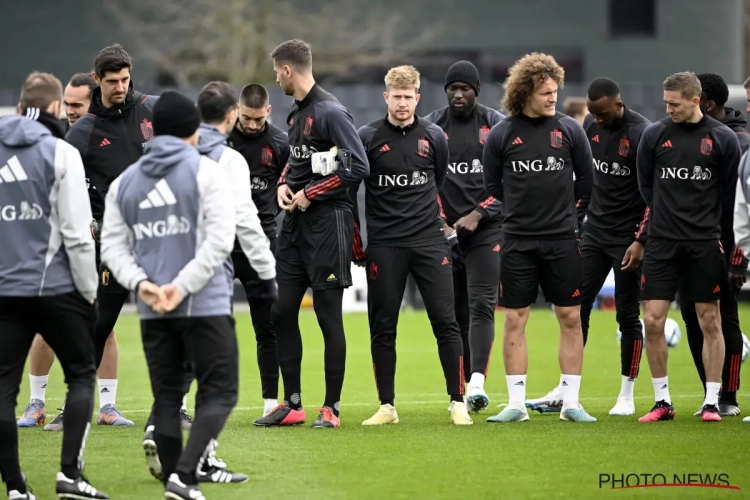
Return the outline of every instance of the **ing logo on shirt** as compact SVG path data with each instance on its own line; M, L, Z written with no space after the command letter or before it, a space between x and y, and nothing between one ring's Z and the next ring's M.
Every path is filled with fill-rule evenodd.
M631 174L631 170L627 166L618 164L617 162L613 162L611 165L606 162L600 161L594 159L594 165L596 170L602 173L607 174L619 176L628 176Z
M705 169L699 166L695 166L691 173L690 169L683 167L662 167L660 179L698 180L703 181L711 179L712 175L710 169L706 168Z

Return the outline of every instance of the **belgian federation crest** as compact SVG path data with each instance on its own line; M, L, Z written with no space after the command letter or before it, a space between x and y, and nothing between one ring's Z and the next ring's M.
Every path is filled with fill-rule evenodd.
M429 142L426 137L423 137L418 140L418 153L419 155L424 157L428 157L430 152L430 147Z
M313 122L313 117L311 116L307 116L305 122L303 132L304 135L310 135L312 130Z
M484 145L489 134L490 130L486 125L483 125L479 130L479 142Z
M628 138L625 136L623 136L620 141L619 148L618 152L620 156L626 157L628 154L630 146L630 142Z
M701 140L700 150L701 154L706 155L711 155L713 147L713 141L712 140L708 135Z
M153 126L149 120L144 118L140 124L140 126L144 140L148 140L152 139L154 135Z
M261 164L264 165L269 166L273 164L273 150L269 144L262 149L261 156Z
M550 145L554 148L561 148L563 143L563 138L562 131L556 128L550 132Z

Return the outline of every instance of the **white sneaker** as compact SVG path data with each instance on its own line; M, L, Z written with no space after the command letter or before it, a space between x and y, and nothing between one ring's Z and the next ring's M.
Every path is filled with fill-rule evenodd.
M505 407L501 412L494 416L487 419L487 422L505 423L510 422L518 422L529 421L529 416L525 407L520 403L511 402L507 405L500 405Z
M635 409L634 402L632 398L624 397L619 397L616 402L615 406L610 410L609 415L612 416L629 416L635 414Z
M469 415L466 403L453 401L450 406L451 410L451 423L454 425L472 425L473 421Z
M563 405L563 399L559 387L555 387L554 389L544 396L540 398L526 401L525 404L526 408L542 413L555 412L560 412Z
M399 423L399 419L395 407L389 404L385 404L380 406L379 410L370 418L362 422L362 425L374 425L395 424Z

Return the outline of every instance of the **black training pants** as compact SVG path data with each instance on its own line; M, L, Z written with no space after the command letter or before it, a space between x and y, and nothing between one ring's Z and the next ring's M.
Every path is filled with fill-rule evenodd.
M451 396L462 395L464 391L463 360L463 349L458 325L455 317L450 250L447 242L435 245L412 248L386 247L368 248L366 254L368 289L368 308L373 366L379 398L383 404L393 401L395 396L396 349L396 333L400 310L409 273L415 278L437 341L440 360L446 381L447 391Z
M279 383L279 364L277 348L276 333L272 316L272 303L260 305L254 304L248 299L252 322L256 340L257 361L260 373L263 399L277 399ZM243 252L232 252L232 258L235 278L241 282L247 294L251 291L248 284L259 279L257 274L250 264ZM271 250L275 250L276 239L271 239Z
M611 242L606 240L587 227L580 241L582 276L582 292L581 319L584 346L587 341L591 311L595 300L606 280L610 270L614 270L616 317L622 335L620 344L621 362L621 375L633 378L638 377L643 344L643 329L640 320L640 282L641 274L639 269L626 272L622 271L622 261L630 244L626 242Z
M15 409L24 367L34 336L38 332L52 349L60 362L68 389L66 399L61 461L61 470L70 480L80 477L81 458L93 411L96 376L93 339L93 329L96 318L96 308L86 300L77 291L58 296L23 298L0 297L0 472L9 489L21 489L22 481L18 453L18 437L15 416Z
M94 330L95 361L97 370L101 363L106 343L111 333L114 328L123 306L129 297L130 292L121 286L108 271L100 272L100 281L97 293L97 299L98 315Z
M495 336L495 311L498 301L498 291L500 279L500 246L502 235L498 229L488 227L485 231L481 229L467 238L458 237L466 266L453 272L455 313L463 343L464 359L470 359L470 363L464 363L464 378L469 381L472 373L488 374L489 363Z
M725 346L725 359L722 374L722 389L719 403L737 404L736 394L740 386L740 372L742 363L741 358L743 346L742 335L739 322L737 298L734 293L728 286L724 286L720 298L720 311L722 330ZM698 319L694 302L680 300L680 306L683 320L686 327L686 335L694 362L705 391L706 377L703 362L703 334Z
M229 316L154 319L141 321L142 338L154 399L154 437L163 469L165 482L174 471L179 475L181 480L196 484L195 474L200 460L211 440L217 438L237 401L238 395L238 349L233 317ZM183 452L179 412L184 392L185 361L191 362L197 382L196 405L195 417L186 446Z

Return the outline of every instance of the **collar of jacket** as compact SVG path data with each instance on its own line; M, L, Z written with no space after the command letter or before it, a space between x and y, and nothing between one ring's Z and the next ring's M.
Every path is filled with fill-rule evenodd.
M135 91L133 86L133 82L131 80L126 97L123 103L113 105L109 108L105 108L102 102L102 96L101 87L98 87L93 90L90 105L88 112L97 116L104 117L111 117L120 116L127 113L130 109L134 107L136 103L136 99L140 96L140 93Z

